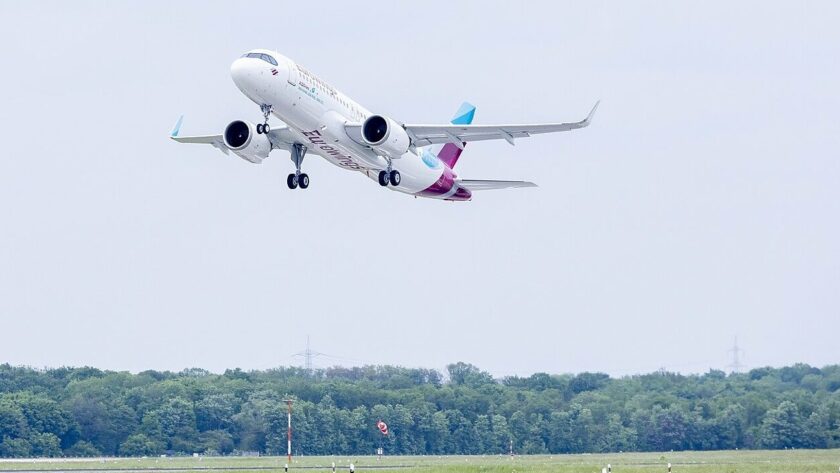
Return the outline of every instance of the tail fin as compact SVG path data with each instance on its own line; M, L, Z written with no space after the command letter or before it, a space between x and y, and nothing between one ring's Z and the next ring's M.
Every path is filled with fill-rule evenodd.
M455 166L463 150L452 143L446 143L437 154L437 157L451 169ZM472 105L466 102L464 102L456 113L454 118L451 121L452 124L459 125L467 125L472 123L476 108ZM464 147L467 143L463 143Z

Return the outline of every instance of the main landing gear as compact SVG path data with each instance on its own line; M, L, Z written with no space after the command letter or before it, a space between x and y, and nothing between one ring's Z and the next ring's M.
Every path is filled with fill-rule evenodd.
M378 179L379 184L384 187L390 184L394 186L399 186L401 180L401 176L398 170L392 170L390 159L388 162L388 168L379 172Z
M264 119L264 123L256 125L257 134L268 134L270 131L270 127L268 123L269 118L273 108L273 106L268 104L261 105L261 109L263 113Z
M310 180L308 175L301 172L301 165L307 151L307 148L296 142L291 149L291 157L296 169L295 173L287 175L287 186L291 189L295 189L299 186L301 189L305 189L309 187Z

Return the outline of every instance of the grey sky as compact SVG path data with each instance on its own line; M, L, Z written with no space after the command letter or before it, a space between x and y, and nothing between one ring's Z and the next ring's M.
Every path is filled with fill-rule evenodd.
M311 334L314 349L340 358L317 358L318 365L383 363L438 368L462 359L498 375L599 370L616 375L666 368L687 372L725 367L733 335L738 335L749 365L840 362L840 163L840 6L835 2L254 2L0 2L0 126L3 136L0 174L0 361L37 366L90 365L108 369L261 368L302 362L292 356ZM187 114L182 133L220 132L231 119L259 120L259 111L231 82L228 65L243 51L260 47L277 49L374 111L408 122L446 122L464 99L477 105L476 123L578 120L601 98L602 105L590 129L518 141L470 144L458 165L461 177L536 180L540 188L480 193L470 204L407 198L313 157L303 164L313 181L309 191L289 192L283 181L293 165L279 152L258 167L203 146L177 145L166 137L179 114Z

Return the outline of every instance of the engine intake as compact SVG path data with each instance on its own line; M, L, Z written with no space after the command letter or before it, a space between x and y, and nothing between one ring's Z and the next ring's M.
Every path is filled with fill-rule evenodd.
M238 120L230 123L225 129L223 136L224 144L238 156L252 163L259 163L268 156L271 149L271 143L266 134L257 134L255 125L249 122Z
M243 121L234 121L227 126L224 133L225 144L234 151L246 147L251 138L251 134L248 125Z
M366 120L363 125L363 134L364 138L368 144L375 146L380 144L387 138L389 130L387 121L384 117L377 115L373 115Z
M399 158L408 151L410 144L410 139L404 129L398 123L391 119L380 115L373 115L366 119L362 126L362 136L365 142L369 145L377 152L392 158Z

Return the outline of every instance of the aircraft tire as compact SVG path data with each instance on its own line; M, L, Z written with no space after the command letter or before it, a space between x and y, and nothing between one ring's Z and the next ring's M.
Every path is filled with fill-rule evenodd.
M287 178L287 186L291 189L296 189L298 186L298 177L294 174L289 174Z
M384 187L388 185L389 183L389 177L387 172L383 170L379 172L378 179L379 184Z
M301 189L305 189L309 187L309 181L310 183L309 177L307 174L303 173L298 176L298 183Z
M393 170L390 172L389 179L391 184L398 187L401 181L401 176L398 170Z

